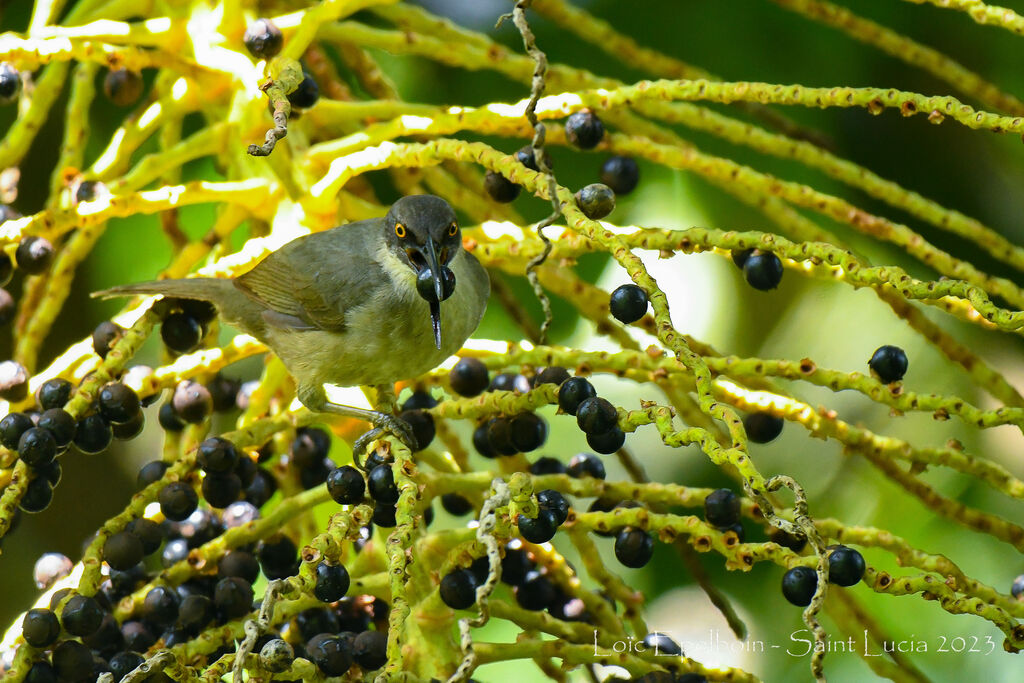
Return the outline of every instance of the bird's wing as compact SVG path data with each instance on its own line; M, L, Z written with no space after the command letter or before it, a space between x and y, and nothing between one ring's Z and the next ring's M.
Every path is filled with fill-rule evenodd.
M384 285L384 273L374 258L379 245L381 219L370 219L298 238L272 253L251 270L235 279L236 287L267 309L263 316L266 322L277 327L339 331L345 328L347 312L370 300L374 289Z

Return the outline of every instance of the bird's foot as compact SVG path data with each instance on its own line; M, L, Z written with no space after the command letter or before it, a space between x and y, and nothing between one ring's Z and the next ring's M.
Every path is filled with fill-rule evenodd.
M369 444L380 437L385 433L389 433L401 441L411 451L417 451L417 442L411 427L403 420L397 417L383 413L378 413L372 421L375 427L358 438L353 445L353 459L358 469L363 469L362 458Z

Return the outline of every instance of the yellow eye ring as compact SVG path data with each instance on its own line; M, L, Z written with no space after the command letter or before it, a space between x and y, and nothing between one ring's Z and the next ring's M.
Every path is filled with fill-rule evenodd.
M449 227L448 231L448 235L452 237L456 235L458 231L458 227L456 223L452 223Z
M395 233L397 237L402 238L406 237L406 229L404 225L400 223L396 223L395 228Z

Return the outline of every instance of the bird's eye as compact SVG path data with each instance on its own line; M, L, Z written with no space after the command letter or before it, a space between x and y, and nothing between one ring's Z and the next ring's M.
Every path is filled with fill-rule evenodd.
M397 237L401 238L405 238L406 234L406 229L404 225L400 223L396 223L395 228L395 233Z
M449 227L447 232L448 236L453 237L457 234L458 230L458 225L453 222Z

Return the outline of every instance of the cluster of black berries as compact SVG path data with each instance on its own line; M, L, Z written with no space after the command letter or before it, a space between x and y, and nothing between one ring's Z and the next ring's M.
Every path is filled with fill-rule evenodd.
M618 414L616 408L607 400L597 396L596 390L589 381L581 377L572 377L561 383L558 390L558 404L561 410L568 414L576 416L579 428L586 434L587 442L591 449L602 454L611 454L622 448L625 442L625 434L618 425Z
M213 508L230 510L232 505L238 503L258 509L277 491L277 481L271 473L258 466L259 459L254 460L248 453L238 451L232 442L219 437L210 437L200 444L197 451L197 463L204 474L200 487L203 499ZM159 492L157 498L162 514L170 521L184 522L197 512L200 498L192 484L186 481L173 481L164 485ZM168 467L163 461L154 461L141 468L139 475L139 486L147 486L162 479Z
M92 455L101 452L115 439L132 439L140 433L144 425L141 401L133 390L121 382L111 382L101 387L88 413L76 421L64 408L73 394L73 386L66 379L54 378L42 384L37 394L39 411L9 413L0 422L0 442L7 448L18 453L19 458L30 467L33 474L20 505L25 512L38 512L44 510L52 500L52 490L60 480L62 470L55 458L73 445L81 452ZM23 383L27 389L27 375Z
M739 497L729 489L721 488L713 491L706 496L704 503L705 520L719 531L723 533L731 531L737 536L739 542L745 542L745 531L740 521L741 505Z
M866 565L862 556L858 551L843 545L828 546L828 581L837 585L847 587L855 585L860 582L866 570ZM817 573L813 568L801 565L790 569L784 574L782 581L782 591L785 598L791 603L797 606L806 606L810 604L817 589Z
M113 607L155 578L158 573L148 570L145 558L160 552L160 564L165 568L187 560L191 551L221 535L225 529L257 519L259 512L247 502L232 503L220 516L200 508L181 520L160 522L139 518L105 540L102 557L110 567L109 577L94 596L79 595L66 588L55 593L48 609L30 609L23 622L23 636L30 645L50 653L41 652L26 681L90 681L103 672L112 672L115 683L143 662L143 656L160 640L166 648L190 641L207 628L245 617L255 609L253 585L261 575L272 580L296 575L300 562L297 545L282 533L227 552L209 570L177 586L159 585L151 588L133 613L119 625L112 615ZM315 597L329 605L300 613L294 623L263 636L256 647L262 663L277 674L286 670L295 657L307 657L329 676L339 676L356 664L368 673L386 664L387 604L368 596L345 597L350 583L347 571L339 564L323 562L316 567ZM202 459L205 466L219 471L234 461L226 449L209 449ZM228 646L210 655L211 662L234 647Z
M747 282L751 287L763 291L768 291L776 288L781 281L783 273L783 265L778 256L771 252L757 249L745 249L732 251L732 260L742 271Z
M337 503L344 505L355 505L372 501L373 507L372 524L385 528L392 528L396 526L396 508L400 493L395 479L393 459L383 459L377 451L368 456L364 464L366 476L353 466L347 465L333 468L325 475L328 492ZM428 527L433 520L433 511L431 507L424 509L424 522ZM367 532L373 527L368 525ZM370 500L365 500L368 493Z
M269 60L279 54L283 47L283 35L281 31L270 19L260 18L249 24L243 38L243 43L250 54L259 59ZM319 87L310 73L303 68L304 77L296 89L287 95L290 104L294 107L302 109L307 109L313 106L319 99Z
M612 156L605 161L600 170L601 183L590 184L579 190L575 196L578 207L589 219L598 220L607 216L614 210L616 196L629 194L639 183L639 168L634 159L623 156ZM590 109L584 109L569 116L565 124L566 139L575 147L586 150L595 148L604 137L605 130L601 119ZM513 202L521 193L521 186L508 180L504 175L489 170L485 175L484 187L490 198L499 203ZM536 172L540 170L532 146L526 145L515 153L516 160L528 169ZM550 158L546 153L544 160L548 168L554 167Z
M586 433L588 443L593 450L603 454L613 453L624 445L625 435L617 423L617 411L607 400L597 397L595 389L589 381L580 377L571 377L565 368L553 367L544 368L530 380L523 375L508 373L497 374L491 381L485 365L476 358L462 358L449 373L449 384L454 392L465 397L477 396L485 390L525 392L544 384L558 384L558 404L564 412L576 416L579 427ZM544 445L548 431L546 422L534 413L527 412L512 416L500 416L492 418L478 425L473 435L473 445L481 455L489 458L533 451Z
M562 621L588 622L591 618L582 600L567 593L547 572L546 568L539 566L533 556L518 539L514 539L502 548L501 571L501 581L513 588L515 598L520 607L533 611L547 610L550 615ZM489 571L489 563L486 555L476 559L469 568L456 568L444 576L440 582L439 591L442 601L453 609L469 609L476 601L476 589L486 581Z

